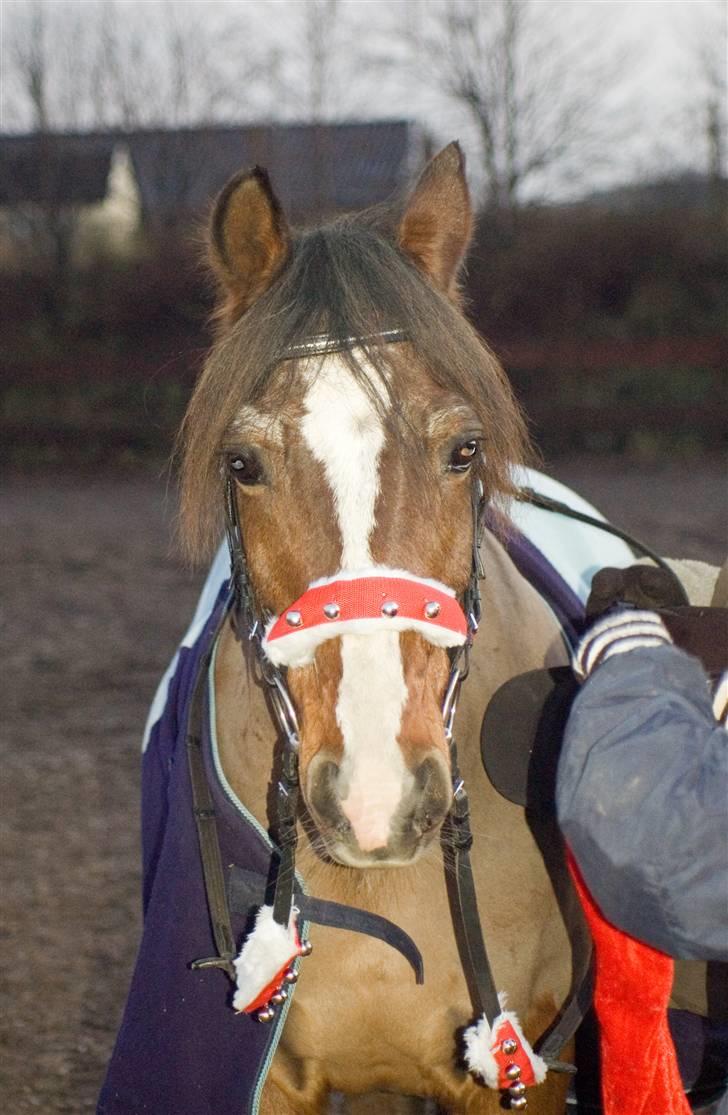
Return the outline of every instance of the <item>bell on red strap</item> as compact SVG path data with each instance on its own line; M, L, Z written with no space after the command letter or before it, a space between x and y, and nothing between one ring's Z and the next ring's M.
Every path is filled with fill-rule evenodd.
M509 1091L512 1108L514 1100L520 1101L526 1088L543 1082L547 1073L547 1064L533 1049L523 1033L516 1013L502 1009L491 1026L484 1015L464 1033L466 1063L471 1071L481 1078L489 1088ZM505 1007L506 997L504 993L499 993L500 1006ZM518 1102L516 1109L526 1104Z
M283 1004L287 996L286 985L296 982L297 974L292 966L298 957L308 955L311 951L311 943L300 939L297 926L298 909L292 909L288 926L282 926L273 919L273 907L265 905L259 909L252 932L248 935L234 964L236 975L236 990L233 1000L233 1007L239 1013L251 1014L258 1012L259 1021L271 1021L274 1016L273 1007Z

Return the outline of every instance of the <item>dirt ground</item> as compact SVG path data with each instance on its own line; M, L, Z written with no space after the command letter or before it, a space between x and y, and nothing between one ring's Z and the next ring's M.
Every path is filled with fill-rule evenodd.
M2 973L0 1033L0 1108L8 1115L91 1112L122 1009L139 930L138 811L139 741L150 697L193 609L200 578L182 568L171 538L175 496L161 475L75 477L48 471L30 476L12 475L0 495L4 526L1 635L4 672L2 767ZM718 562L726 559L728 514L724 463L717 458L647 465L583 457L555 461L549 470L596 503L606 515L663 553Z

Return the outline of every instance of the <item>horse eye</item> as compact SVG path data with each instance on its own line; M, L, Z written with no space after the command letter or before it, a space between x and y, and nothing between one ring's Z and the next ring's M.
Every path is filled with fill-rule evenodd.
M260 483L263 478L263 470L257 456L252 450L234 454L229 457L229 466L232 476L240 483L246 485L254 485Z
M449 471L461 473L466 472L470 467L477 456L478 448L478 443L477 439L471 439L455 448L451 453L448 466Z

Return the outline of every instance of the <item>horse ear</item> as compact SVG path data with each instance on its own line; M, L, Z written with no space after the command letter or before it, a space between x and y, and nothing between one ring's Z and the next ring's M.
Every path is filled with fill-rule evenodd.
M252 171L238 174L225 186L217 200L212 215L210 238L210 256L213 269L225 293L225 300L220 309L220 316L232 322L265 292L287 259L290 245L290 234L286 220L264 169L256 166Z
M470 242L473 226L473 215L465 173L465 159L458 142L453 142L441 151L426 167L410 196L398 229L398 242L400 247L434 282L437 286L453 298L457 297L457 280L459 269Z

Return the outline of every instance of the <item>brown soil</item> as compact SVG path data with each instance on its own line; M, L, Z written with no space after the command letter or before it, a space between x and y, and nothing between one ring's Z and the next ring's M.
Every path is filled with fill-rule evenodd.
M0 1107L8 1115L92 1112L123 1005L139 930L138 827L139 738L151 696L194 606L200 578L184 571L171 542L173 500L166 497L164 481L154 477L94 478L42 475L12 477L1 496L5 536L1 634L6 679L3 716L2 803L3 984L0 1001ZM682 465L636 466L623 460L582 458L557 461L550 470L596 503L606 514L664 553L718 562L725 559L727 510L723 466L718 459Z

